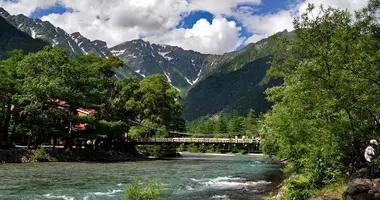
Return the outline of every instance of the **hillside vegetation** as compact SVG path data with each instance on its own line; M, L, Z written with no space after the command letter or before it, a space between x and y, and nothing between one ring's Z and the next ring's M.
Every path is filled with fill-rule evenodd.
M42 50L44 46L48 45L48 43L38 39L34 39L27 34L21 31L14 27L5 20L4 18L0 17L0 59L3 58L3 59L9 57L9 52L16 49L20 49L24 50L25 53L34 52L39 51L37 50Z
M380 26L377 20L377 14L380 7L380 0L371 0L368 7L352 15L348 11L331 8L321 8L321 13L317 16L313 15L315 9L313 5L309 5L308 12L300 19L295 21L294 25L298 40L289 40L285 39L278 45L273 63L270 70L270 75L284 78L284 83L280 86L273 87L266 92L274 105L271 111L267 113L261 127L261 133L264 138L264 151L268 154L274 154L288 162L286 170L290 178L284 185L284 199L309 199L325 187L332 184L340 182L365 164L364 149L372 138L379 139L380 129L380 121L379 117L380 109L379 99L380 95L380 58L379 54L380 34Z

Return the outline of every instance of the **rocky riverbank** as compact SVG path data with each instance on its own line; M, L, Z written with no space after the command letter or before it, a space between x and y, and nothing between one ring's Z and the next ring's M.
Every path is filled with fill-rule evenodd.
M0 163L23 163L43 161L44 162L80 162L84 161L105 162L135 161L140 160L145 160L144 156L141 155L136 152L129 153L111 150L107 151L73 151L61 149L44 149L44 151L37 150L33 150L21 148L15 148L11 149L0 149Z

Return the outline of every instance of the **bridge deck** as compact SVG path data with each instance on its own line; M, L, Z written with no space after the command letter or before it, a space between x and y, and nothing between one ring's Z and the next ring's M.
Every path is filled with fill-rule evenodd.
M254 144L260 142L257 140L249 139L245 139L225 138L149 138L145 139L142 139L134 141L132 141L132 143L141 144L146 144L153 143L151 144L158 143L211 143L216 144L214 143L231 144Z

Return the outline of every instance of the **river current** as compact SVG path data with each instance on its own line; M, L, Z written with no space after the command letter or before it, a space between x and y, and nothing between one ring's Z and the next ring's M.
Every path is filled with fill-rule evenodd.
M146 181L155 179L165 185L165 189L161 197L170 200L224 199L226 196L230 199L258 199L276 186L281 181L280 164L265 164L262 157L254 156L212 155L183 153L181 158L172 159L130 162L108 163L40 163L18 164L0 164L0 200L29 200L33 199L44 200L48 199L79 200L104 200L119 199L126 190L126 185L135 178Z

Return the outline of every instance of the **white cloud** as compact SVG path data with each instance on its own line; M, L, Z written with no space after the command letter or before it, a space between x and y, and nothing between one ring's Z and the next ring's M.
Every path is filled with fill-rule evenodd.
M352 12L365 6L367 0L291 0L292 4L281 10L274 12L257 14L257 6L265 0L111 0L4 0L0 0L0 5L13 14L23 13L29 15L38 8L43 9L59 4L72 10L63 14L51 14L41 18L47 20L70 33L77 32L92 40L98 39L106 41L110 47L123 42L145 36L147 40L154 42L177 45L187 49L191 49L206 53L221 53L232 50L241 44L245 38L239 38L239 27L234 23L225 21L224 16L230 16L239 20L252 36L243 43L255 42L284 29L293 30L292 22L294 17L305 11L308 3L331 5L338 8L347 9ZM216 17L211 24L204 20L200 20L190 29L176 28L182 17L193 11L208 11ZM240 5L239 9L235 8Z
M249 31L255 34L267 36L283 30L286 29L292 30L293 28L292 22L294 18L294 15L289 11L280 11L278 12L273 14L261 15L246 15L242 17L241 16L241 20L246 27L247 27Z
M177 29L158 35L146 38L148 40L154 43L169 44L169 45L180 46L185 49L190 49L206 53L215 54L221 54L227 51L232 51L236 49L243 42L245 38L239 38L239 32L242 28L237 27L236 23L232 21L228 21L224 18L214 18L211 24L205 19L201 19L197 21L191 29L182 29L184 28Z
M55 5L57 1L58 0L20 0L12 1L0 0L0 7L2 7L12 14L24 14L28 16L34 11L38 8L45 9L43 8L48 8Z
M189 6L188 6L190 10L204 10L209 12L212 13L217 16L222 15L233 15L235 10L236 6L241 4L255 6L261 4L261 0L189 0Z
M363 8L368 4L366 0L305 0L299 1L291 5L286 9L278 11L278 12L261 15L252 15L244 11L239 11L235 13L237 17L243 24L248 30L253 35L245 41L245 44L258 41L276 33L282 31L286 29L290 31L294 29L292 23L294 18L305 12L307 8L309 3L314 4L316 7L315 13L319 13L318 9L321 4L325 6L331 6L335 8L346 9L352 13L356 10Z
M252 36L247 39L244 43L245 45L246 43L246 45L251 43L255 43L259 41L268 37L269 36L271 35L263 34L259 35L261 34L253 34Z
M183 0L117 0L111 1L100 0L84 1L62 0L60 3L66 7L73 9L73 12L68 12L61 15L55 14L51 14L42 18L43 20L47 20L69 32L79 31L83 35L91 39L98 39L106 41L111 47L125 41L139 38L139 36L146 36L148 40L166 44L177 45L187 49L191 49L206 53L223 53L227 51L232 51L236 45L241 44L244 38L239 38L239 29L234 22L223 21L220 17L211 24L205 22L205 20L201 20L191 29L174 29L181 19L181 14L187 14L192 11L201 10L205 10L212 13L216 16L220 16L227 13L231 14L236 6L241 3L256 5L260 3L260 0L191 0L187 1ZM224 33L217 33L217 31L227 31Z

